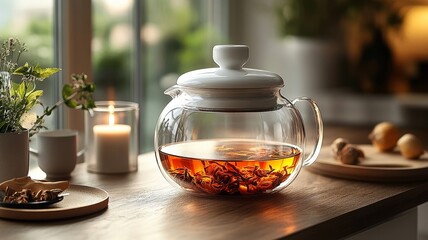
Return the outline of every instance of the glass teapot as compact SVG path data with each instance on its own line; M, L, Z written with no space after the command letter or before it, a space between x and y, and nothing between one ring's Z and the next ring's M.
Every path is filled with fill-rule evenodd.
M284 85L284 80L278 75L270 72L242 67L249 59L249 48L244 45L218 45L213 48L213 59L220 67L191 71L180 76L175 85L164 92L173 98L161 113L155 130L154 141L157 163L164 177L172 184L193 193L205 195L257 195L278 192L290 184L296 177L301 168L314 162L319 153L322 144L323 128L320 111L315 102L307 98L300 98L290 101L281 95L280 90ZM305 153L305 129L300 112L295 108L295 103L305 101L312 107L315 118L316 132L315 145L310 153Z

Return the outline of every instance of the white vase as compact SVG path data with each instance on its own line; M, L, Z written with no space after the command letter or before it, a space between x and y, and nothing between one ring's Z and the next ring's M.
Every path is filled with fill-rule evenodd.
M0 133L0 182L2 182L9 179L26 176L28 175L29 167L29 135L28 131L24 131L26 132Z
M325 91L328 91L331 87L335 86L340 63L340 47L334 42L326 40L313 39L297 37L289 37L284 42L284 56L283 69L285 78L287 94L292 97L305 96L313 96Z

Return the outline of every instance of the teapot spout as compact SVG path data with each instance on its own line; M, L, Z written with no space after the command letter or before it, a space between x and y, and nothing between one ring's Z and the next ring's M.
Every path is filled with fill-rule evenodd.
M164 91L164 94L171 96L173 98L177 97L181 93L180 86L176 85L175 85L171 86L171 87Z

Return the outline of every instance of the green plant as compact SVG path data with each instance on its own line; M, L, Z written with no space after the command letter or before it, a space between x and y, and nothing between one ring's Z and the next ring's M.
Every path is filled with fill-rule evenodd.
M351 66L350 76L346 78L350 80L351 86L358 91L376 93L387 93L391 91L392 82L390 80L394 62L394 52L389 42L389 37L391 33L399 33L406 16L405 2L390 0L362 0L358 1L342 0L345 4L343 6L344 11L346 17L345 22L348 29L353 29L353 33L348 37L349 41L359 45L359 53L355 60L355 65Z
M22 54L28 50L25 44L16 38L10 38L3 43L0 52L0 133L29 131L30 137L44 128L44 118L52 113L55 109L64 104L71 108L87 110L96 107L92 95L95 89L94 84L87 82L87 76L84 74L72 74L71 84L65 84L62 90L62 99L51 107L43 105L39 98L43 95L43 90L38 90L36 84L42 81L61 70L58 68L43 68L38 65L33 66L28 63L19 66L19 60ZM31 110L36 106L41 106L44 114L38 115Z
M398 33L405 19L406 11L406 2L391 0L332 0L328 1L318 0L277 0L276 9L279 31L282 37L295 36L316 39L326 39L333 40L335 44L345 51L344 46L351 46L359 52L348 56L351 61L343 62L344 76L350 87L358 91L378 93L388 93L390 86L390 76L393 67L394 53L389 44L388 37L390 33Z
M296 36L312 38L328 37L338 29L342 12L339 9L338 0L327 1L321 0L278 0L275 9L278 21L279 32L283 37L292 36Z
M319 0L277 0L275 9L279 27L279 31L282 36L296 36L316 38L324 37L328 37L341 32L341 28L345 28L350 27L346 23L353 23L358 25L362 29L372 31L375 27L383 30L389 28L400 28L404 18L404 13L400 2L392 0L361 0L357 1L351 0L333 0L329 1Z
M383 31L390 29L398 30L401 26L405 18L404 4L399 1L389 0L362 0L358 1L346 0L337 0L340 8L343 13L343 17L349 22L357 24L362 29L364 29L370 32L374 29L380 29Z

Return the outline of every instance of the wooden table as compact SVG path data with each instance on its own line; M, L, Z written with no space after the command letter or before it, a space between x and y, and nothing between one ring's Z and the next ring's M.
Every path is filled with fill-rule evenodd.
M65 220L37 222L0 220L0 239L212 239L335 239L349 236L366 228L390 219L427 201L428 197L428 182L421 182L402 184L385 184L353 181L330 178L312 173L304 168L294 182L280 193L262 197L253 197L249 198L231 197L207 198L194 196L172 187L162 176L156 164L153 152L139 156L139 172L122 175L104 175L88 173L84 163L78 165L72 175L71 183L102 188L110 194L109 209L89 216ZM41 172L37 167L31 170L31 176L42 177Z

